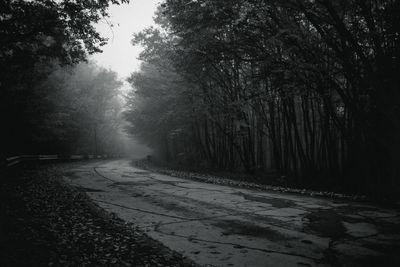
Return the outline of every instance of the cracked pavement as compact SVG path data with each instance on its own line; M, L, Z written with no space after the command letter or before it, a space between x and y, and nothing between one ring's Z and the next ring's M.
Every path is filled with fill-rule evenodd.
M400 211L376 206L370 204L311 197L209 184L159 174L131 167L129 159L99 162L86 162L70 168L63 176L65 181L85 192L100 207L135 225L148 235L199 264L207 266L373 266L400 266L400 255L396 252L400 250Z

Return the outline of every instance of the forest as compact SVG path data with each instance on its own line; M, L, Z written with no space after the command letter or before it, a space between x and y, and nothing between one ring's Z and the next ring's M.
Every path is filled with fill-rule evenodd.
M227 266L400 266L400 0L0 0L0 118L1 122L0 167L0 266ZM98 60L101 54L113 63Z
M120 91L121 82L114 71L99 67L87 61L90 54L101 52L101 47L108 41L95 30L93 24L108 16L107 9L110 4L126 3L128 1L48 1L0 0L0 81L2 133L0 158L14 155L47 154L117 154L122 152L121 109Z
M121 99L120 88L122 83L115 72L99 67L88 61L89 55L100 52L107 40L98 33L93 25L108 16L107 9L111 4L124 4L126 0L73 1L17 0L1 0L0 5L0 81L2 133L1 158L14 155L47 153L62 154L118 154L124 150L123 129L153 149L155 158L165 163L202 170L229 171L269 178L267 173L275 173L284 184L368 193L375 192L400 193L400 111L400 57L400 2L395 0L342 1L318 0L168 0L161 3L154 19L157 24L134 35L132 45L143 45L141 69L130 76L129 82L133 88L125 99Z
M166 0L159 8L155 20L158 24L135 35L131 42L145 46L140 58L144 61L140 71L132 74L129 81L135 89L130 92L125 118L130 124L128 131L153 148L159 161L202 169L247 173L262 176L272 170L292 185L380 194L398 193L400 186L400 109L400 1L390 0L347 1L315 0L290 0L286 1L266 0Z

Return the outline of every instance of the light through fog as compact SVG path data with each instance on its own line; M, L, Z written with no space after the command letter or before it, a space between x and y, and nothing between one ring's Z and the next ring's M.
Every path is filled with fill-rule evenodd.
M161 1L159 0L131 0L129 4L114 5L110 6L109 10L110 18L101 20L95 27L102 36L108 38L108 44L102 47L103 53L93 54L90 59L98 65L116 72L121 80L123 81L122 92L124 95L131 88L126 80L132 72L138 71L140 66L141 61L137 59L143 48L139 46L133 46L131 42L134 33L137 33L149 26L154 25L153 17L157 7ZM139 158L152 152L145 146L140 144L123 133L121 136L127 154L134 158ZM121 101L124 102L123 97L120 97Z
M96 25L96 29L100 32L103 37L109 38L108 44L102 47L103 53L99 53L92 56L91 59L95 61L99 65L117 72L120 78L125 79L133 72L139 69L140 62L137 58L142 50L142 46L132 46L131 41L133 34L139 32L149 26L154 25L153 18L156 8L161 1L159 0L131 0L129 4L115 5L110 6L109 10L110 16L107 20L103 20ZM113 28L109 26L113 24Z

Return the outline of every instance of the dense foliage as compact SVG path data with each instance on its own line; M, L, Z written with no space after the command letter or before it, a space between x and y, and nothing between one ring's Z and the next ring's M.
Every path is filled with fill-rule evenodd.
M400 149L400 81L398 73L400 66L400 2L395 0L379 1L369 0L365 1L293 0L285 1L261 0L168 0L160 8L157 19L161 29L150 28L135 36L134 42L146 46L141 58L145 61L141 72L133 74L131 80L137 91L130 100L133 106L127 116L134 128L132 132L154 146L167 159L227 170L238 169L253 173L261 173L274 168L284 177L295 177L297 184L334 186L366 191L375 191L383 187L397 191L399 187L400 163L398 153ZM140 105L133 104L143 98Z
M40 107L42 111L39 121L33 122L29 128L34 142L41 146L34 149L39 150L46 149L46 153L90 154L119 153L123 151L121 142L122 134L120 130L122 121L121 114L122 107L119 89L122 84L119 80L115 72L98 67L93 64L81 63L75 66L59 68L53 71L44 82L33 89L46 97Z
M41 132L36 130L40 128L49 128L56 125L48 125L48 116L54 102L50 101L48 96L57 88L57 84L45 90L40 84L53 72L57 65L72 65L87 59L88 54L100 52L100 47L105 44L107 40L101 37L92 25L107 16L107 8L111 3L115 4L126 3L128 0L98 0L94 1L76 0L34 0L30 1L20 0L0 0L0 99L2 127L2 155L7 155L25 153L46 153L52 151L62 153L67 151L55 151L61 146L55 147L54 140L64 138L60 136L53 136L49 131ZM64 99L60 98L58 104L62 104ZM57 126L53 132L58 130Z

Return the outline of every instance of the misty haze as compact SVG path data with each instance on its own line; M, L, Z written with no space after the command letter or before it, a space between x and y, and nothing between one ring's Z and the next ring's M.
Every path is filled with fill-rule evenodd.
M1 0L0 6L0 93L2 126L0 180L0 266L358 266L400 266L400 9L400 1L271 0Z

